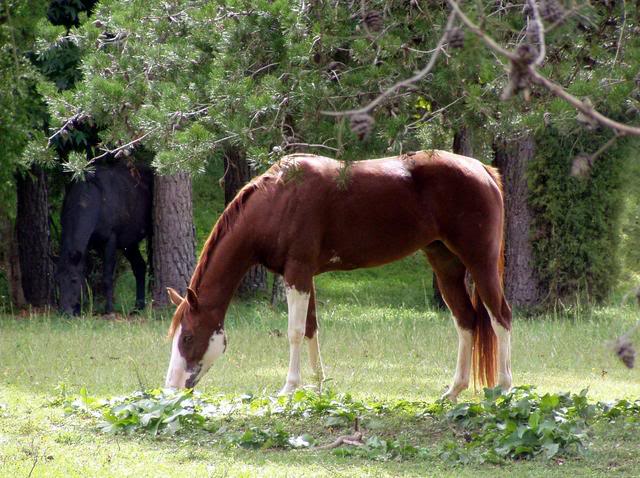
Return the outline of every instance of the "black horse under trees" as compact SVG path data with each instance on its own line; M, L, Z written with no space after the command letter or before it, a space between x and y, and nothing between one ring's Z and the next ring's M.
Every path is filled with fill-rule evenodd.
M57 265L56 278L59 289L59 306L62 312L79 314L85 275L85 266L88 249L95 249L103 258L103 280L106 303L105 313L113 312L113 287L116 262L116 250L122 250L132 267L136 282L136 310L145 307L145 286L146 264L139 250L139 243L151 234L152 174L148 168L138 165L134 167L118 163L113 165L98 165L94 172L88 173L85 181L73 183L66 192L61 217L62 235L59 259Z

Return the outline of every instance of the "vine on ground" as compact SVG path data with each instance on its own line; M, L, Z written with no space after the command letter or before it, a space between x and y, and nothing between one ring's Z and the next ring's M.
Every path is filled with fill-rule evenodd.
M586 451L589 428L598 421L620 420L640 425L640 401L619 400L613 403L589 402L586 390L578 394L561 393L540 395L530 386L520 386L505 394L498 389L485 389L483 400L453 405L447 402L397 401L360 401L347 394L336 394L330 390L321 394L302 389L287 397L263 397L244 395L237 397L209 396L188 390L183 391L155 390L135 392L127 396L103 399L90 396L84 388L78 396L61 396L53 404L63 405L68 413L92 417L98 420L98 430L108 433L147 433L155 437L200 430L212 433L212 439L226 445L252 449L331 449L340 456L356 456L378 460L403 460L437 456L451 463L488 462L496 463L539 456L548 459L558 456L575 456ZM409 423L415 433L428 428L446 438L428 446L420 444L417 436L385 427L384 419L395 419ZM345 440L334 446L320 446L321 436L333 431L353 427L363 438L356 442ZM310 424L322 424L316 433L297 433L287 430L295 419Z

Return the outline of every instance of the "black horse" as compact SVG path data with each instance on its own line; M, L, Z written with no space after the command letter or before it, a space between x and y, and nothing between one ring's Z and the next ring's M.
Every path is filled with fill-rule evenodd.
M80 301L84 283L86 258L89 248L95 249L103 258L103 285L106 298L106 313L113 313L113 288L116 259L116 250L121 249L131 265L136 281L136 309L143 309L145 305L145 286L146 264L139 250L139 243L151 235L152 173L147 167L139 165L133 166L118 163L110 165L98 165L94 172L88 173L85 181L73 183L66 192L61 215L62 235L60 253L55 277L59 288L59 308L63 313L80 314Z

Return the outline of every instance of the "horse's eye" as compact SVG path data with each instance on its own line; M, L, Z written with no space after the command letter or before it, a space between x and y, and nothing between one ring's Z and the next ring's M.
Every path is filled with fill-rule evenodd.
M189 344L192 342L193 338L193 336L191 335L184 335L182 339L183 343L185 344Z

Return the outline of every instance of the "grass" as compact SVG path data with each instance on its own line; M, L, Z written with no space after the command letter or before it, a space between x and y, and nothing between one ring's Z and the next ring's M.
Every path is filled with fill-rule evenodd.
M165 340L167 314L149 313L130 321L107 321L100 318L66 319L52 315L0 316L0 476L28 476L59 476L390 476L405 475L462 476L508 475L537 476L640 474L640 430L619 424L596 429L588 455L547 462L539 459L502 465L473 465L453 467L436 456L415 460L382 462L352 457L339 457L327 451L247 451L214 444L205 432L154 439L147 436L112 436L97 433L93 422L65 414L62 407L47 405L63 386L68 393L76 393L85 386L91 395L106 397L162 385L171 347ZM322 349L330 387L338 392L348 392L360 400L437 400L454 373L457 337L448 315L430 309L430 278L419 256L377 269L321 276L317 279ZM638 319L637 309L614 306L578 309L544 317L517 318L514 327L513 371L516 384L535 384L540 392L578 391L587 387L592 400L640 397L640 382L636 371L624 369L606 345ZM227 316L228 350L197 388L208 394L274 394L283 385L287 364L286 317L284 307L273 309L263 300L233 303ZM422 444L438 447L443 438L422 423L402 421L385 425L396 433L422 440ZM284 425L309 430L328 442L339 433L314 422L296 421ZM464 400L475 400L472 390L460 397ZM246 422L229 423L229 427L242 427ZM311 373L305 362L306 377Z

